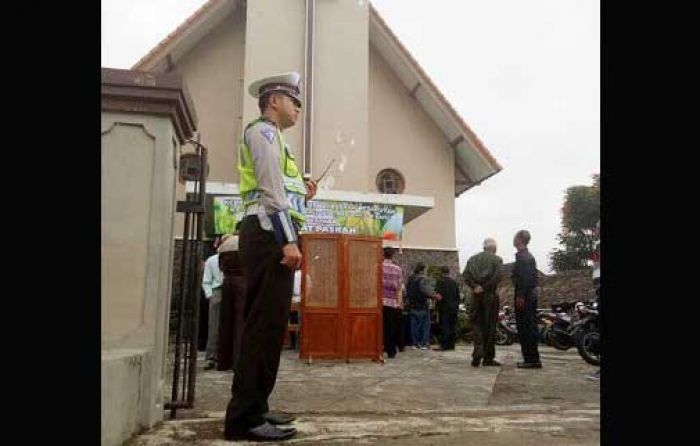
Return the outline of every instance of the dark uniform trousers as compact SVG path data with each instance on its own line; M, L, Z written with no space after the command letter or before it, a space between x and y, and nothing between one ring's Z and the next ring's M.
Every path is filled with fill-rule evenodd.
M473 301L474 308L472 322L474 325L474 349L472 355L473 359L479 358L489 362L495 358L495 345L496 327L498 318L499 300L496 292L486 291L474 295Z
M243 219L239 234L239 250L246 280L245 321L239 360L235 365L232 387L232 397L227 407L225 421L226 432L234 432L254 427L264 423L263 414L268 411L268 398L275 385L285 331L288 323L293 289L293 271L280 263L283 257L281 248L275 241L273 233L261 229L257 216L248 216Z
M533 288L522 292L525 303L524 307L521 311L516 307L515 313L516 315L516 322L521 349L524 361L529 363L532 362L540 362L538 348L539 336L537 324L537 302L538 298L537 289ZM516 289L516 296L519 295Z

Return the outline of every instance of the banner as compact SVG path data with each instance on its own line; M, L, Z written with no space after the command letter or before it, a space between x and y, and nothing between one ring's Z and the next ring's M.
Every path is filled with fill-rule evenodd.
M238 196L215 196L213 201L214 221L214 234L226 234L234 232L236 224L243 218L244 210L242 199Z
M403 221L403 207L386 204L313 200L307 204L306 223L301 231L312 232L341 233L346 234L379 236L387 240L401 240Z
M403 225L403 207L387 204L313 200L307 204L306 214L306 222L301 232L339 233L346 234L379 236L386 240L401 241ZM214 198L214 226L216 234L224 234L233 232L237 223L243 218L244 212L241 198L237 196L219 196Z

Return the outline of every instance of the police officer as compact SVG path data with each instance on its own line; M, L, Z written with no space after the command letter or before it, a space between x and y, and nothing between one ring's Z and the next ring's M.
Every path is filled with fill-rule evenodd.
M292 423L293 417L269 413L268 398L275 385L284 335L288 321L293 288L293 274L301 265L298 231L304 221L304 208L306 201L315 195L317 185L311 180L304 181L292 154L283 137L282 131L293 126L299 117L301 105L298 73L290 72L258 80L250 85L249 94L258 99L261 116L246 126L241 139L238 160L240 193L246 209L239 231L239 251L246 279L245 326L241 342L240 358L235 365L231 399L226 410L225 435L226 440L281 441L293 437L297 431L293 428L280 428L275 425Z
M503 262L501 258L495 254L497 247L496 240L487 237L483 244L483 252L476 254L469 259L463 273L465 281L473 290L473 301L471 315L471 320L474 325L475 338L471 366L478 367L481 363L485 366L500 366L501 364L495 360L495 338L499 304L499 298L497 292L497 288L501 278Z

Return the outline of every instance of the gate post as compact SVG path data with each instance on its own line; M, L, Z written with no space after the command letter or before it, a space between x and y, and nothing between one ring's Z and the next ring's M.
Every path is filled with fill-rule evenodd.
M181 145L192 136L196 128L196 118L190 97L180 76L172 73L161 74L103 68L101 91L101 344L102 351L101 402L102 446L120 445L139 429L151 427L164 417L165 369L173 258L173 233L178 152Z

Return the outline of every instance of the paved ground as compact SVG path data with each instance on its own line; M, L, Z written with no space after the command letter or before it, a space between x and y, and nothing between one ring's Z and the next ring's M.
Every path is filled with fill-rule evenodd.
M309 365L299 360L294 351L284 351L276 388L269 401L273 410L293 413L298 417L294 425L300 433L285 444L306 445L332 444L337 445L363 444L378 445L521 445L526 446L571 445L578 446L599 444L599 383L585 378L597 369L582 361L574 349L564 352L541 346L542 370L522 370L514 367L520 357L517 345L498 348L497 359L503 363L503 367L473 368L469 365L470 346L459 346L452 352L419 351L410 349L384 364L368 362L315 362ZM230 445L222 439L224 410L229 397L232 373L198 370L198 372L196 409L179 411L177 420L169 421L131 441L130 446L172 445Z

